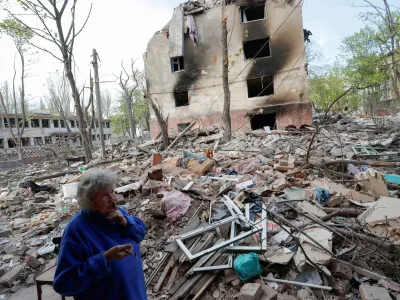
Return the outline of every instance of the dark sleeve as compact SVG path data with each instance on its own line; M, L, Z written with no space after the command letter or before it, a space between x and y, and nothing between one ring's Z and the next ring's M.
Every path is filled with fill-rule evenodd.
M84 246L70 242L62 242L58 262L53 284L53 287L56 292L64 296L73 296L83 292L89 289L97 282L111 272L110 264L106 260L103 252L90 257L88 249Z
M119 209L123 215L127 220L127 227L122 229L122 233L124 236L131 237L135 242L140 243L144 239L146 232L146 226L144 222L140 219L136 217L130 216L127 211L124 210L120 208Z

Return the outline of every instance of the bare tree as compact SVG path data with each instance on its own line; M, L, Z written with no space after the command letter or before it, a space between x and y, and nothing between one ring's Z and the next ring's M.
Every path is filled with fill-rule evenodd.
M398 14L393 12L388 0L382 0L382 6L375 5L369 0L363 0L367 5L369 7L373 9L372 13L370 12L361 14L364 20L368 21L374 24L377 30L376 34L376 38L379 43L380 50L383 56L387 57L387 63L389 74L390 84L394 92L396 99L400 101L400 62L399 58L400 54L400 18Z
M136 69L134 66L135 61L131 59L131 66L130 75L125 68L122 61L121 66L122 70L118 78L120 87L122 91L122 96L126 104L127 112L129 120L130 128L130 135L134 140L136 137L136 128L135 124L133 108L134 102L134 94L135 90L139 87L141 74L140 70Z
M106 90L106 91L102 93L101 98L102 112L103 110L103 116L108 119L110 116L113 99L111 94L110 91Z
M72 134L71 130L67 121L67 117L70 113L70 108L71 96L68 84L65 79L65 77L59 78L49 77L47 81L47 86L49 95L45 98L48 105L51 110L58 113L64 122L67 129L68 134L70 135Z
M226 2L222 0L222 11L221 15L222 25L222 52L223 56L222 65L223 63L222 70L222 76L224 95L224 102L223 113L222 117L224 124L224 136L225 142L229 142L231 139L231 123L230 108L230 104L231 96L229 86L229 66L228 43L228 32L227 27Z
M84 114L85 122L86 126L87 138L88 139L90 148L93 150L93 144L91 134L92 129L95 127L95 107L94 102L95 104L93 92L94 90L94 83L93 78L90 70L90 85L88 89L89 89L89 97L87 105L84 104L84 96L82 98L82 105L84 108ZM84 95L85 86L82 91Z
M156 100L157 99L153 100L148 92L146 94L146 99L147 99L155 114L157 119L160 126L161 132L162 135L164 148L167 149L168 145L169 145L168 128L168 120L169 116L168 115L165 119L162 114L162 110L159 104L155 102Z
M43 46L31 43L31 45L42 51L46 52L58 60L63 63L65 73L70 85L75 105L75 110L79 120L79 129L81 133L84 148L85 156L87 162L92 159L92 155L86 130L84 126L84 117L79 94L74 74L72 70L72 65L75 41L76 37L81 33L89 18L92 8L92 4L85 21L80 29L76 29L76 7L78 0L64 0L60 1L54 0L48 0L48 5L39 0L19 0L19 2L25 10L35 15L41 25L41 29L28 25L17 16L7 9L7 12L16 20L26 28L32 30L35 36L54 45L59 49L61 56L57 56L54 52ZM70 10L69 22L69 26L64 28L65 12ZM70 4L68 10L68 4Z
M0 98L2 108L7 117L8 125L12 139L17 150L19 160L23 158L22 145L22 137L24 132L26 121L25 83L25 58L26 46L32 37L32 31L28 28L24 27L13 19L7 19L0 23L0 31L6 34L12 38L20 59L21 67L21 75L20 79L21 83L19 90L19 98L20 112L22 117L20 125L19 118L18 102L16 92L16 84L15 82L17 74L15 56L14 59L14 73L12 85L12 106L14 110L15 123L16 127L16 135L13 131L9 116L10 111L7 106L10 108L10 104L6 105L2 94Z

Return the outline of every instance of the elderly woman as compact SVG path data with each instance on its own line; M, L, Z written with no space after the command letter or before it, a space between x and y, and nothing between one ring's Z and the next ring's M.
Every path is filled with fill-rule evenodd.
M144 238L146 231L145 224L139 218L130 216L126 211L117 207L114 186L118 179L114 173L104 172L97 170L93 170L85 173L78 186L77 194L78 202L82 210L75 216L67 226L62 237L59 259L53 286L58 293L64 296L73 296L75 300L106 299L143 300L147 298L139 244Z

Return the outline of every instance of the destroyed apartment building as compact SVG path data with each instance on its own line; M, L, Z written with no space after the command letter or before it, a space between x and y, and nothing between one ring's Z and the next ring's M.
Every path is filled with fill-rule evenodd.
M231 96L231 107L232 129L247 131L261 129L266 126L273 128L282 129L290 125L298 126L312 123L312 109L309 101L302 13L302 7L299 0L249 1L227 1L227 15L229 62L229 77ZM222 33L220 1L191 1L175 8L171 21L149 41L144 58L147 86L150 95L158 104L164 117L168 117L169 134L174 134L181 131L193 121L204 126L221 123L223 106L221 37ZM160 130L153 111L150 124L153 139Z

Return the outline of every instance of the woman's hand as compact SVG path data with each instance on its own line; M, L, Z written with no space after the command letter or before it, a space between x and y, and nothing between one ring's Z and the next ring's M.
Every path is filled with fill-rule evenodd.
M131 244L125 244L127 245L122 245L116 246L110 249L104 253L104 255L107 261L114 260L121 260L131 255L133 255L133 248Z
M119 211L117 206L115 202L114 201L113 207L114 205L115 210L107 216L108 221L109 220L112 220L118 224L122 226L127 227L127 220L120 211Z

